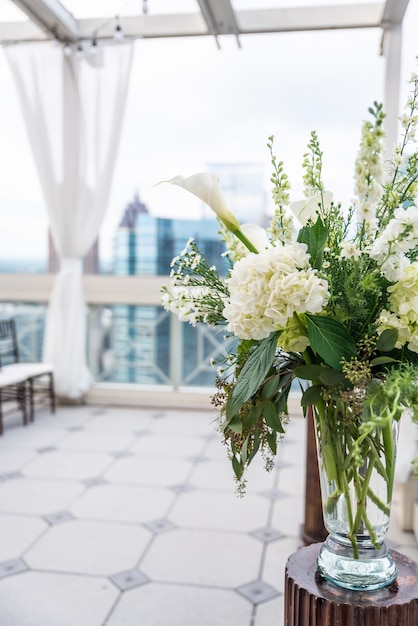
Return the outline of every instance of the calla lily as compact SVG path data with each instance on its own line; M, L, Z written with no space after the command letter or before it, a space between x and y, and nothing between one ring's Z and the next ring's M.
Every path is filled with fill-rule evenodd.
M186 178L178 176L166 181L179 186L185 189L199 198L209 206L230 231L238 237L251 252L258 252L257 249L242 231L240 223L234 215L228 208L225 201L219 179L215 174L204 172L198 173Z
M269 242L266 230L257 224L248 223L241 225L241 231L245 236L255 247L259 251L263 250L269 247Z
M204 172L198 173L186 178L181 176L177 176L168 181L185 189L199 198L209 206L231 232L235 232L240 229L240 223L230 210L227 207L218 177L214 174Z
M333 197L332 193L328 191L324 191L308 198L304 200L292 202L290 205L291 210L302 226L306 225L309 220L316 221L316 219L321 212L327 212L331 205Z

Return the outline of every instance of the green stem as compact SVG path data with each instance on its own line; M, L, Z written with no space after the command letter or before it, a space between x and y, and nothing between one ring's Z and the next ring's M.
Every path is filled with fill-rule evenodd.
M236 237L241 240L242 243L246 246L249 251L257 254L259 252L258 250L250 241L244 234L240 229L236 229L232 230L231 228L231 230Z
M393 433L392 420L389 420L382 428L382 438L386 463L387 485L387 502L390 502L392 497L394 482L395 460L395 447L393 437Z

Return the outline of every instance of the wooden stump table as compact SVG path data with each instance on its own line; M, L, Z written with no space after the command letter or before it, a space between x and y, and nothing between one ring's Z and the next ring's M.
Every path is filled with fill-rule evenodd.
M301 548L288 559L285 574L285 626L418 626L418 564L400 553L392 552L398 571L398 577L392 585L382 589L368 592L347 590L333 585L318 575L316 568L316 560L322 543L318 543Z

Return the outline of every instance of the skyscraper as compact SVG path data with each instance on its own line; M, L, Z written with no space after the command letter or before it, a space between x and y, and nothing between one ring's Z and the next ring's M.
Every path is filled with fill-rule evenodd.
M190 237L194 238L211 265L219 265L224 247L218 233L217 219L193 220L172 220L152 216L136 194L133 201L127 205L114 238L114 273L118 275L169 275L171 259L183 248ZM114 305L113 310L113 339L114 365L112 377L113 381L147 384L169 384L170 315L160 307L146 306ZM184 353L182 379L192 386L213 383L213 373L208 362L214 352L218 353L217 342L210 333L187 325L181 332Z

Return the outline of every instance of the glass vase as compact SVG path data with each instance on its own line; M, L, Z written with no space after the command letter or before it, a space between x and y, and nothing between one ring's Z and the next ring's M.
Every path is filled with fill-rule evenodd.
M398 421L383 419L381 424L373 427L354 424L348 419L344 424L340 418L335 418L333 408L322 407L320 411L314 409L319 469L324 521L328 536L321 548L317 562L318 571L323 578L340 587L355 590L375 590L391 584L398 575L393 558L384 541L389 525L398 434Z

